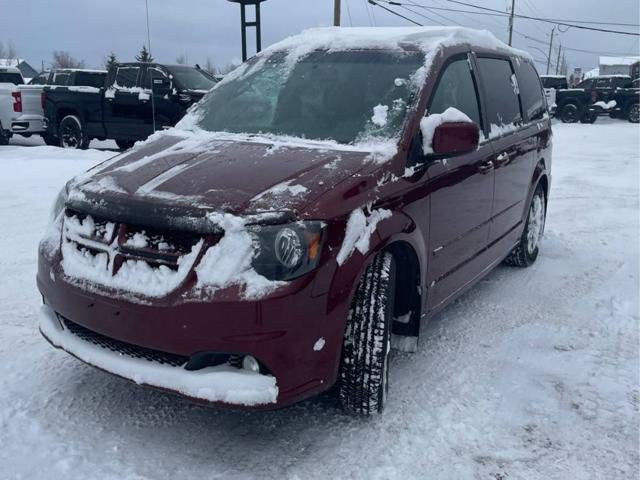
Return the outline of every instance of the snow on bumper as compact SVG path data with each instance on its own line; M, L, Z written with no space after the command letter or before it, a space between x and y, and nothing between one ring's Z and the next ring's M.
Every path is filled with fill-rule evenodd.
M190 371L123 355L101 347L81 339L63 327L55 312L49 306L42 306L39 315L39 328L41 333L52 345L65 351L85 362L108 372L133 381L138 384L156 387L177 392L190 398L233 405L254 406L272 404L276 402L278 394L275 377L251 372L228 366L209 367L196 371Z

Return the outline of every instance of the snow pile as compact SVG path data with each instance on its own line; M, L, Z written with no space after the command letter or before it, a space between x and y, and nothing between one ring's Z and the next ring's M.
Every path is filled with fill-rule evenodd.
M593 105L601 108L604 110L609 110L615 107L616 107L617 103L614 99L610 101L605 103L604 101L599 101L594 103Z
M71 353L82 361L140 384L163 388L179 392L189 397L208 401L249 406L276 403L278 392L276 380L273 376L256 373L226 365L210 367L195 371L188 371L181 368L149 361L142 358L135 358L120 354L86 341L61 328L53 310L45 305L40 308L39 326L42 333L57 347Z
M371 210L368 206L368 216L362 208L358 208L351 213L347 222L344 239L341 247L336 259L338 264L341 265L349 258L355 249L364 255L368 252L369 248L371 235L375 232L377 224L382 220L391 217L392 211L384 209Z
M374 113L371 119L372 123L379 127L383 127L387 124L388 112L389 108L385 105L379 104L373 108Z
M261 193L252 198L251 201L256 201L264 198L265 197L292 196L297 196L303 194L307 192L307 188L301 185L292 185L293 179L285 182L280 183Z
M263 297L284 284L284 282L271 281L257 273L252 266L252 260L255 253L254 238L245 225L246 220L230 214L212 213L207 216L210 221L224 230L224 235L217 244L209 248L196 268L197 278L197 287L212 293L216 291L234 285L242 285L244 297L250 299Z
M453 107L449 107L442 114L431 114L423 118L420 123L420 126L423 137L423 153L426 155L433 153L433 140L436 129L441 125L448 122L455 122L474 123L467 115Z

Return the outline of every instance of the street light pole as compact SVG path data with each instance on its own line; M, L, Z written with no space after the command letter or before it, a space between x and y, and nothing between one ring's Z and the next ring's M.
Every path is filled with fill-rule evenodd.
M555 30L555 25L552 29L551 34L549 46L549 52L547 56L547 64L546 73L548 76L549 72L551 60L551 57L553 41L554 34Z
M560 72L560 61L562 49L562 45L560 43L558 50L558 54L556 66L556 74L557 76Z
M341 22L341 0L334 0L334 26L340 26Z

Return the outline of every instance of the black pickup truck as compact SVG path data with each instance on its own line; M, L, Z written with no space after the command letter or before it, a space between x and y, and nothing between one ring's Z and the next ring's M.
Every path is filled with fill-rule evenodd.
M179 65L166 65L139 62L117 64L109 70L104 85L99 88L91 87L44 87L42 98L45 115L48 121L48 134L56 138L61 146L67 148L87 148L92 139L114 139L120 149L130 148L135 141L145 139L156 130L175 125L184 115L188 108L203 97L216 83L215 78L198 68Z
M589 95L594 106L598 107L600 114L608 115L612 118L617 118L626 119L633 123L638 123L638 105L640 98L640 92L637 79L633 82L630 76L626 75L607 75L583 80L577 87L585 90Z
M640 123L640 78L636 78L635 80L629 81L621 87L619 87L610 95L610 105L615 101L615 105L610 109L609 114L611 118L625 119L632 123Z
M569 88L566 77L558 75L541 75L541 79L547 100L550 107L550 113L565 123L574 123L579 121L582 123L594 123L599 115L602 111L602 107L594 104L598 99L593 96L591 91L584 88Z

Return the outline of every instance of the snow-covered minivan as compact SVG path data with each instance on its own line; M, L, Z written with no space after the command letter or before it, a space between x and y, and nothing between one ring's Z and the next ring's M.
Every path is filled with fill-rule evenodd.
M528 54L507 47L487 32L459 28L313 29L272 46L227 76L174 128L157 134L69 182L55 202L51 225L40 245L37 282L44 299L39 329L50 343L87 363L137 383L179 393L193 399L244 408L278 408L334 388L345 411L365 415L381 411L387 400L390 349L415 350L422 324L502 262L523 267L535 262L544 227L551 168L551 130L541 83Z

